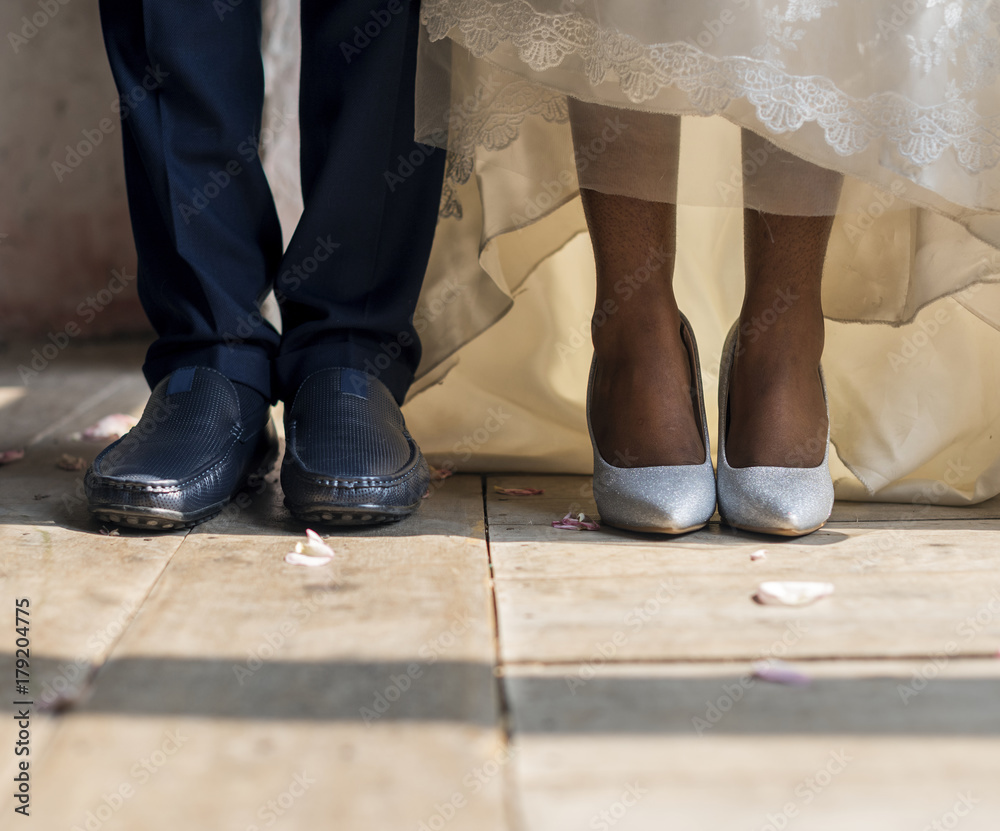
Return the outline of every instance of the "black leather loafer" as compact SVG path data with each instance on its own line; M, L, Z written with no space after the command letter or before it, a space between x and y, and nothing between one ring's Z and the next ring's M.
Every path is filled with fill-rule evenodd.
M278 444L274 426L266 410L256 426L242 423L238 395L232 383L217 371L202 366L177 369L155 387L137 426L98 455L84 477L90 512L100 521L144 529L169 530L196 525L219 513L252 476L264 476L277 460Z
M305 522L347 525L363 525L401 519L418 508L429 483L429 469L417 445L406 430L404 419L394 398L380 381L357 369L333 368L315 372L303 381L285 415L286 448L281 470L281 482L287 507L295 517Z

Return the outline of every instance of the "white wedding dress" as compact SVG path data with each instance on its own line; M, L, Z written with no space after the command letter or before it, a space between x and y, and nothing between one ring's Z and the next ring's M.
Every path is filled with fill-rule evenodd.
M461 468L590 471L583 407L594 287L593 264L578 194L579 186L679 204L676 293L699 338L711 410L722 340L742 301L742 208L747 205L778 214L837 214L824 273L824 307L828 320L824 367L829 390L836 489L839 498L965 504L1000 494L1000 2L989 0L634 0L422 0L423 33L417 91L417 138L449 149L445 191L431 265L416 320L424 345L423 380L434 381L460 360L441 388L430 388L407 406L419 439L421 424L443 423L458 396L469 412L461 443L436 434L423 441L433 461ZM401 188L413 157L386 175ZM588 139L574 143L570 114ZM506 418L486 423L490 406Z

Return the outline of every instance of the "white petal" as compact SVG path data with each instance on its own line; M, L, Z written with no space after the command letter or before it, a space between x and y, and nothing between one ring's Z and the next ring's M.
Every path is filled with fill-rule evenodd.
M320 535L311 529L306 530L307 540L305 543L299 542L296 545L296 552L316 556L331 558L335 556L335 552L325 543Z
M314 567L326 565L332 561L333 557L312 556L299 551L289 552L285 557L285 562L290 564Z
M296 543L294 551L285 555L285 562L296 565L313 566L322 566L331 562L335 555L334 551L324 543L322 537L311 529L307 529L305 542L300 541Z
M767 551L763 549L752 552L750 555L750 560L755 561L765 559L767 556Z
M834 584L822 582L770 581L759 584L756 596L757 601L763 604L770 605L803 606L830 595L834 592Z

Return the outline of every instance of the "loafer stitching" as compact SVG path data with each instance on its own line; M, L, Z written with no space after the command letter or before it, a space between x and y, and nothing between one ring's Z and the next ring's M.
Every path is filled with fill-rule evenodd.
M293 468L294 473L305 483L319 485L327 487L339 487L349 489L361 489L367 487L389 487L405 484L407 480L420 472L421 468L420 463L421 455L419 451L413 454L413 459L408 468L398 473L387 476L371 477L356 476L348 477L327 477L320 474L314 474L307 470L293 451L289 466ZM417 449L411 439L408 443L412 451Z
M95 484L105 487L109 487L121 490L133 490L146 493L174 493L193 488L198 482L211 475L214 471L228 460L236 446L235 442L230 444L224 456L211 467L192 478L171 486L143 485L136 483L111 479L101 474L93 473L92 478L97 480Z

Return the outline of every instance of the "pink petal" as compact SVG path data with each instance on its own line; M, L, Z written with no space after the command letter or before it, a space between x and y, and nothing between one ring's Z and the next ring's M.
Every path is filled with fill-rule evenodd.
M511 496L532 496L544 494L544 489L530 488L505 488L498 486L494 486L494 491L501 494Z
M118 439L126 433L137 424L137 419L131 415L123 414L113 414L104 417L94 424L88 427L81 432L69 435L70 440L82 440L91 441L113 439Z
M560 520L554 521L550 524L555 528L565 530L584 530L595 531L599 530L600 526L598 522L587 518L585 514L580 513L576 519L569 512Z
M753 663L753 676L761 680L774 683L796 686L805 686L810 684L812 679L785 662L776 659Z
M440 468L430 465L430 478L435 481L439 480L443 480L453 475L453 470L446 468Z
M64 470L73 471L77 471L85 469L87 465L84 459L67 454L63 454L57 462L57 467Z
M7 464L23 459L24 455L24 451L20 449L11 449L13 450L0 451L0 465Z

